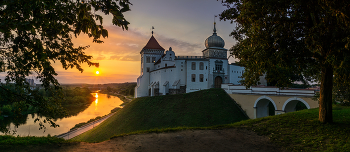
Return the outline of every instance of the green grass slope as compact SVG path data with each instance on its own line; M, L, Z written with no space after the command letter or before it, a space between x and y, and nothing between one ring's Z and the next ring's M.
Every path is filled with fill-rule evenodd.
M251 130L259 134L259 135L268 136L272 142L290 151L350 151L350 107L347 106L333 105L333 117L334 123L330 124L323 124L318 121L318 108L305 110L283 114L281 115L265 117L264 118L247 120L224 126L224 128L238 127Z
M98 126L72 139L75 140L89 142L98 142L110 139L110 137L122 134L125 134L142 130L159 129L179 127L205 127L217 125L228 124L248 119L231 98L227 95L225 91L221 89L210 89L184 94L137 98L115 114Z

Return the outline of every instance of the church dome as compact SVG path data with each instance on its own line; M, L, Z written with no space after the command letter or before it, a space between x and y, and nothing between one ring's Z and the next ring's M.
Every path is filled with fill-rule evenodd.
M225 45L225 43L223 39L219 36L217 36L216 29L215 25L217 24L215 22L214 24L214 28L213 32L214 32L212 36L208 37L205 41L205 44L206 48L215 47L223 48Z

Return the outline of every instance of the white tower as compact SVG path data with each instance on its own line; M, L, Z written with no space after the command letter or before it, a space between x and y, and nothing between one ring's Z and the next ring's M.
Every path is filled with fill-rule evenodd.
M141 50L140 55L141 53L141 74L137 80L137 85L135 89L135 97L138 97L149 96L149 91L144 91L147 90L148 90L149 81L150 77L149 73L154 70L154 66L155 62L159 60L162 56L164 53L165 49L161 46L159 44L153 35L153 31L152 30L152 35L145 47Z

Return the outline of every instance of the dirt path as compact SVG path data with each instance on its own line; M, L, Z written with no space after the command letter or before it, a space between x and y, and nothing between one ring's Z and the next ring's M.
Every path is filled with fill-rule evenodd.
M167 133L152 133L148 134L132 135L114 138L110 140L99 143L84 143L44 146L35 146L19 147L15 149L8 149L6 150L21 151L75 151L79 152L94 151L134 152L155 152L160 151L169 152L167 151L202 152L204 151L209 152L232 152L236 151L239 152L250 152L255 151L278 152L285 151L271 144L267 137L259 136L254 132L243 129L225 129L223 130L190 130Z

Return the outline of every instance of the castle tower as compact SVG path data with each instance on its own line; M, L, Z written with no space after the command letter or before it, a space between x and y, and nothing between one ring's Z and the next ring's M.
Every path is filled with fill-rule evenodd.
M207 48L202 51L203 55L203 57L209 59L209 78L208 82L209 88L220 88L222 83L227 83L228 81L228 70L227 72L228 66L227 53L227 49L224 48L225 44L224 40L219 36L217 35L216 30L216 22L214 22L213 34L206 39L205 42L205 47Z
M153 35L152 35L145 47L141 50L140 55L141 53L141 75L146 72L152 71L154 66L153 66L156 61L164 54L165 49L161 46L159 44Z
M217 35L216 30L216 22L214 22L214 24L213 35L209 37L205 40L205 45L206 49L203 50L203 56L206 58L214 58L227 59L227 49L224 48L225 44L224 40L219 36Z
M145 47L140 51L141 57L141 74L138 78L137 81L137 85L135 89L135 97L139 97L148 96L150 95L148 85L149 87L150 81L150 72L154 70L154 66L155 62L159 60L162 56L164 53L165 49L161 46L159 44L153 35L153 31L152 30L152 35Z

